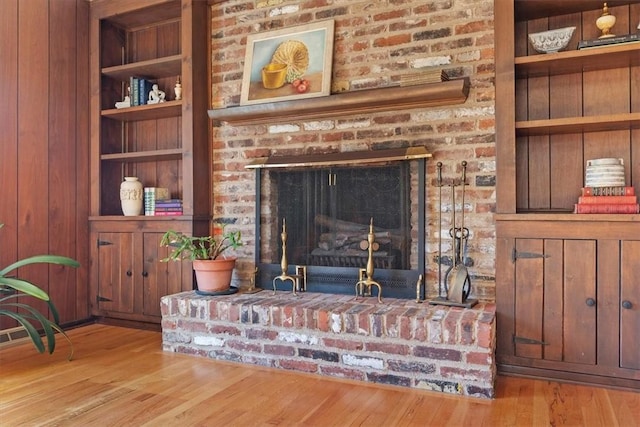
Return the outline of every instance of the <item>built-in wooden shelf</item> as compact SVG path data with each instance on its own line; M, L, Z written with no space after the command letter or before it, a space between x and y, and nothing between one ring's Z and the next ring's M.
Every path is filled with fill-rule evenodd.
M181 100L175 101L176 100L155 104L150 104L117 109L113 109L103 110L101 113L102 117L117 120L126 121L152 120L156 119L181 116L182 102Z
M603 0L582 0L578 1L568 0L515 0L515 17L516 21L525 21L544 17L562 15L590 10L602 10L603 4ZM628 4L630 0L608 0L607 3L609 8Z
M182 59L181 55L174 55L170 56L121 65L103 68L102 73L103 75L114 79L128 82L131 76L141 76L149 78L160 78L180 75L181 71Z
M389 87L348 92L322 97L307 99L257 104L208 110L209 117L218 122L225 122L235 125L274 123L293 120L301 120L318 119L348 115L380 112L459 104L464 103L468 97L469 89L469 78L463 78L443 82L401 87Z
M640 214L576 214L566 211L562 212L554 211L544 212L540 211L522 212L508 214L504 213L494 215L494 219L501 221L559 221L564 222L568 221L587 222L633 222L637 223L640 219Z
M109 161L132 162L154 161L171 160L177 160L182 158L183 152L181 149L166 149L162 150L144 151L137 152L102 154L101 156L101 160Z
M618 114L594 116L574 117L516 122L515 127L517 136L527 136L568 133L576 133L602 131L632 129L636 129L640 128L640 113L629 113L627 114Z
M550 76L581 72L610 69L640 65L640 43L632 42L631 43L568 51L546 54L532 55L515 58L515 69L517 78Z

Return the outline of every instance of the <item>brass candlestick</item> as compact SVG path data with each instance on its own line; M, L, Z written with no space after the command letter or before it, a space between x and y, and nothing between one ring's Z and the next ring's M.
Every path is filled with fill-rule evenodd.
M375 285L378 289L378 302L382 302L381 297L382 289L380 284L373 280L374 267L373 254L375 239L375 235L373 231L373 218L371 218L370 227L367 239L368 245L368 258L365 271L361 270L359 280L355 285L356 297L361 296L371 296L371 287Z

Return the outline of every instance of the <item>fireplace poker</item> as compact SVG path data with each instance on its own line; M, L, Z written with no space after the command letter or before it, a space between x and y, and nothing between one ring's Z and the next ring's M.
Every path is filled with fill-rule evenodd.
M438 245L438 298L442 297L442 166L443 166L442 162L438 162L436 166L437 166L437 176L436 181L439 191L439 216L438 220L439 224Z

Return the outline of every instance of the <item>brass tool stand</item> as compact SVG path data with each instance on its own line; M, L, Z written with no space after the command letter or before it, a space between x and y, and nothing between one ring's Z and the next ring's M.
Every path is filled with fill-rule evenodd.
M469 237L469 230L464 227L464 193L466 184L466 171L467 161L462 161L462 178L458 181L452 178L448 185L451 189L452 219L451 218L452 226L449 233L452 238L452 245L453 249L452 260L452 264L449 268L444 276L444 285L446 296L442 296L442 272L441 268L442 258L441 240L442 228L442 200L441 189L443 185L442 176L442 162L437 163L437 184L440 189L439 202L440 207L439 220L439 245L438 286L438 296L428 302L432 305L440 305L470 308L477 304L478 300L467 298L470 291L470 281L464 262L462 251L463 241ZM457 186L462 186L462 227L456 227L456 209L455 192ZM460 283L456 282L459 270L464 272L464 277L460 274L465 283ZM454 280L449 280L450 276ZM450 285L449 286L449 282L454 282Z
M281 271L281 275L275 277L272 282L273 286L273 295L275 295L277 290L276 285L276 281L280 279L283 283L289 280L292 284L292 291L295 297L297 295L297 291L306 291L306 266L296 266L296 275L287 275L288 266L288 262L286 254L286 243L287 239L286 224L286 219L283 219L283 224L281 236L282 246Z
M378 289L378 302L382 302L381 298L382 288L380 284L373 280L374 267L373 256L373 251L375 240L375 235L373 231L373 218L371 218L370 227L367 240L368 244L368 259L366 269L360 269L359 280L355 285L356 297L361 296L371 296L371 287L375 285Z

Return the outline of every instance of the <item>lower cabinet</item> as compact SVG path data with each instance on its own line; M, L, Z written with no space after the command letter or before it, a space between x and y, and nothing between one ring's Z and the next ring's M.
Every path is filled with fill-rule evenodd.
M92 252L91 276L92 280L91 293L92 314L99 317L140 322L161 323L160 300L162 296L193 289L193 276L191 263L187 261L177 262L161 262L168 254L168 249L159 245L164 232L142 231L91 231Z
M640 240L536 238L514 238L498 238L497 269L500 273L496 279L497 290L498 334L497 360L500 371L536 376L635 388L640 388Z

